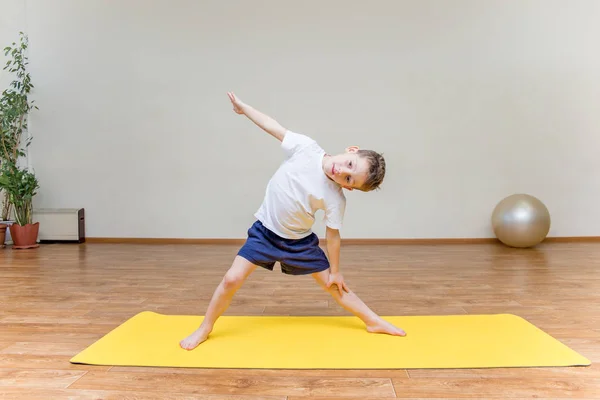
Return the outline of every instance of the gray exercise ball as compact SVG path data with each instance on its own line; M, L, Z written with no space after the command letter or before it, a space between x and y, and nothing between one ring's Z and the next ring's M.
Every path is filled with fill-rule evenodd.
M534 246L542 242L546 237L550 229L551 221L549 212L545 205L536 197L526 194L515 194L505 198L499 202L493 211L492 216L492 225L494 233L499 240L506 245L512 247L524 248Z

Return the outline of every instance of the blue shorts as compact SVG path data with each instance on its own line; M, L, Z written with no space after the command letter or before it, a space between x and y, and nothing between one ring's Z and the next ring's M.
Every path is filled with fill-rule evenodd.
M276 262L280 263L282 272L286 274L295 275L303 275L315 273L326 270L330 267L329 262L324 252L319 246L319 241L317 236L313 233L306 237L301 239L287 239L279 236L265 227L260 221L256 221L248 231L248 237L245 243L237 254L252 263L272 271Z

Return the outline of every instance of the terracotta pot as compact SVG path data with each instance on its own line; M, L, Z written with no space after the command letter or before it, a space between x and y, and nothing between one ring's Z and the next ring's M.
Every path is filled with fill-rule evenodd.
M8 226L9 225L4 224L0 224L0 248L4 248L5 247L6 237L6 230Z
M32 224L28 224L21 226L17 224L13 224L9 227L11 236L14 244L13 247L15 249L19 249L36 248L40 246L37 242L39 227L39 222Z

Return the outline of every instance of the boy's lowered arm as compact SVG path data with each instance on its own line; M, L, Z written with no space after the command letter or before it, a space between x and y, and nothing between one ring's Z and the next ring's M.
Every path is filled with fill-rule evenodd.
M339 230L327 227L326 230L327 248L330 265L330 271L329 280L326 287L329 288L335 284L341 296L345 290L347 293L349 290L339 269L341 239Z
M233 108L236 113L244 115L247 117L258 126L271 135L280 141L283 141L287 129L285 128L275 120L250 106L244 103L231 92L227 93L233 105Z

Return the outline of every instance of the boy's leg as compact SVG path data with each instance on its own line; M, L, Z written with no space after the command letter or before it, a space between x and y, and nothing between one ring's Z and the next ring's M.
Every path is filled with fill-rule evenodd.
M368 332L375 333L382 333L399 336L406 336L405 331L384 320L374 312L352 291L347 292L343 291L341 296L338 288L333 285L327 289L327 283L329 279L330 269L312 274L312 275L321 287L332 295L339 305L359 318L365 323Z
M180 346L184 349L191 350L207 339L213 328L216 321L227 309L235 293L243 284L248 277L258 266L251 263L242 257L236 256L232 265L218 286L213 295L202 323L198 329L180 342Z

